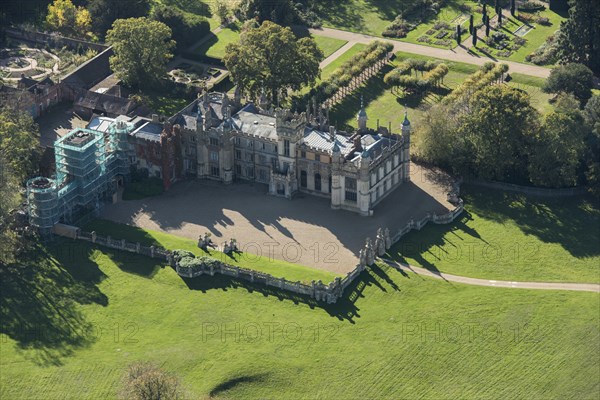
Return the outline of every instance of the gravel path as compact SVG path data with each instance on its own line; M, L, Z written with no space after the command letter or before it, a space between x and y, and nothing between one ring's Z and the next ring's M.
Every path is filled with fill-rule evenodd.
M351 48L355 43L356 42L348 42L320 63L320 68L323 69L334 61Z
M411 181L402 185L376 206L372 217L364 217L352 212L331 210L329 199L300 194L291 200L266 195L266 185L243 183L229 185L197 180L182 181L176 184L167 192L159 196L133 201L124 201L105 207L101 214L103 218L148 229L162 231L196 240L199 235L210 232L219 245L231 238L236 238L245 252L274 258L338 273L346 273L354 269L358 261L358 251L364 244L367 237L374 239L377 229L387 227L394 233L412 218L419 219L429 212L444 213L453 206L446 202L447 184L428 171L412 163L411 170Z
M394 44L394 52L401 51L433 57L453 61L479 65L482 65L487 62L492 60L489 58L469 53L467 48L459 47L451 50L431 47L405 42L385 39ZM358 43L369 43L374 40L385 40L381 38L368 35L328 28L323 28L319 29L309 29L312 34L344 40L348 42L344 47ZM548 78L551 69L509 61L500 60L509 65L511 73L517 73L544 78ZM332 54L328 59L333 57Z
M461 283L471 285L492 287L511 288L530 289L553 290L586 291L600 293L600 284L582 283L538 282L525 282L513 281L491 280L474 278L454 275L441 272L435 272L422 268L401 263L388 259L382 259L389 265L403 272L411 272L419 275L426 276L451 282Z

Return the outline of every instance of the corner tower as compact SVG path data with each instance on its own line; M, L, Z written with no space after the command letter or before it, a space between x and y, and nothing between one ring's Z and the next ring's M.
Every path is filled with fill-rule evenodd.
M403 140L402 159L403 163L402 172L402 179L405 183L410 180L410 143L411 125L409 120L407 116L407 112L405 109L404 118L402 125L402 136Z
M363 97L361 95L361 107L357 115L357 119L358 131L361 133L365 133L367 129L367 123L368 119L366 111L364 107Z

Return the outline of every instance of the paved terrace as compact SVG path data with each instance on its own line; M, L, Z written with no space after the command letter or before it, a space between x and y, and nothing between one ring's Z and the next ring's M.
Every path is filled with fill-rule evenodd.
M373 217L362 217L352 212L331 210L329 199L300 194L292 200L288 200L267 195L265 185L240 183L227 186L221 184L194 180L181 182L173 186L170 191L160 196L134 201L126 201L105 207L101 216L106 219L194 239L205 232L212 232L214 242L220 243L233 237L239 241L244 251L339 273L346 273L353 270L358 261L358 252L368 236L374 239L376 230L380 227L388 227L392 233L407 223L411 218L420 219L428 212L443 213L454 207L445 200L449 188L446 177L434 174L413 164L412 181L401 186L377 206Z

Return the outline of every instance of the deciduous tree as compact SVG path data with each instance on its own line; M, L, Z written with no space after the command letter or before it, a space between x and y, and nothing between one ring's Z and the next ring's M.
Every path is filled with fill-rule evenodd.
M584 139L585 131L583 118L577 109L576 111L562 112L553 111L544 117L544 123L535 136L529 157L529 173L531 182L536 186L559 187L568 187L577 185L577 170L584 151Z
M39 144L39 132L38 127L29 114L7 108L0 113L0 151L3 155L4 165L18 181L22 181L37 171L41 152Z
M41 153L39 143L39 135L37 126L28 114L6 107L0 114L0 270L15 261L22 243L19 244L19 239L11 227L10 220L10 214L22 201L22 196L19 189L26 179L37 172Z
M256 98L264 88L269 91L275 103L278 99L278 91L297 90L303 86L313 84L320 73L319 64L324 55L311 37L298 39L289 28L280 26L270 21L265 21L258 27L246 26L241 34L239 43L231 43L227 45L226 54L223 59L226 66L231 73L235 83Z
M561 23L560 31L557 43L561 62L581 63L586 65L595 73L600 75L600 2L597 0L570 0L569 18L565 21Z
M591 90L593 83L593 72L583 64L573 63L554 68L544 85L543 90L548 93L571 93L581 101L585 101L591 97Z
M80 35L84 35L89 31L91 24L91 17L89 11L82 7L76 7L71 0L54 0L54 2L48 5L48 12L46 18L46 22L51 29L68 34L73 33Z
M142 86L154 83L165 76L167 63L172 57L171 51L176 44L171 38L171 29L163 23L142 17L138 18L121 19L114 22L112 29L107 32L107 41L113 46L114 54L110 59L111 68L123 81L132 86Z
M472 146L477 175L486 179L505 181L522 181L526 179L526 158L523 154L529 139L536 131L538 124L538 112L531 106L529 97L526 92L510 87L502 85L493 85L485 87L474 94L469 101L469 110L464 117L457 133L470 142Z
M176 377L162 370L151 363L138 362L129 366L126 372L123 383L122 396L127 399L136 400L174 400L182 397L182 392L179 381Z
M172 37L175 41L178 50L181 50L195 43L200 38L209 33L210 29L210 25L206 19L197 15L185 14L173 7L169 7L159 4L154 7L152 14L152 18L157 21L161 22L168 26L172 32Z
M123 19L147 16L150 11L150 0L89 0L87 9L91 12L92 20L92 27L95 33L103 37L117 19Z

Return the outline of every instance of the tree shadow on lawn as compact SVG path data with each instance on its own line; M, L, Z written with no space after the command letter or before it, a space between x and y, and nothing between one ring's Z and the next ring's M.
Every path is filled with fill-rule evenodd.
M600 255L598 224L600 220L600 208L597 201L587 196L577 196L558 198L545 198L481 188L464 185L462 196L469 208L482 217L488 219L499 222L513 220L525 234L534 235L546 243L558 243L573 256L579 258L595 256Z
M241 384L247 383L260 382L264 382L269 374L262 373L262 374L245 375L232 378L228 379L221 383L215 386L209 393L210 398L223 394L225 392L230 390Z
M89 245L59 239L54 245L37 245L29 253L22 256L21 263L0 269L0 321L0 331L16 341L18 349L23 350L23 354L40 366L61 365L62 359L72 354L75 349L88 346L95 341L92 323L87 321L79 309L79 305L88 304L108 305L108 297L96 287L106 276L90 258L93 250Z
M317 13L324 21L329 23L334 26L357 31L361 31L365 29L365 23L363 17L352 2L348 1L330 0L324 0L317 3Z
M211 276L202 275L196 278L181 278L191 290L197 290L205 293L212 290L220 290L225 291L242 288L251 293L255 292L260 293L265 297L273 296L282 301L291 301L295 304L306 304L312 309L321 309L325 311L331 316L337 318L341 321L346 320L354 325L356 318L360 318L359 309L356 304L359 299L365 297L363 293L367 287L374 286L383 292L401 291L394 281L388 274L390 268L372 265L360 274L346 289L342 297L334 304L317 301L309 296L290 292L266 285L258 281L252 282L218 274Z
M424 255L428 253L438 260L445 257L449 259L457 255L449 254L444 248L450 240L446 233L463 232L489 245L469 223L472 218L471 212L482 218L502 223L513 221L525 234L535 236L544 243L558 243L575 258L591 257L600 255L598 224L600 220L600 209L594 200L586 196L567 197L550 199L471 186L465 184L461 196L465 202L466 208L460 218L447 225L433 225L420 232L414 231L403 237L388 253L390 257L402 263L408 264L407 259L413 259L419 265L433 272L439 272L435 264L425 259ZM456 234L454 238L461 239Z

